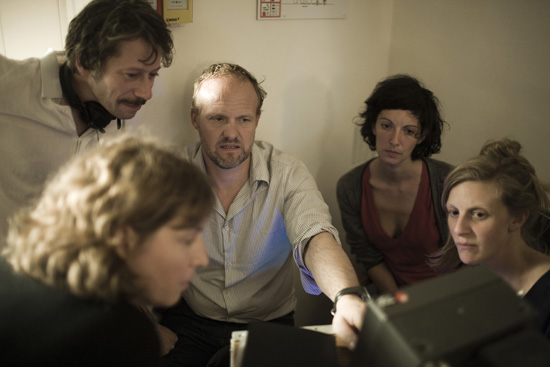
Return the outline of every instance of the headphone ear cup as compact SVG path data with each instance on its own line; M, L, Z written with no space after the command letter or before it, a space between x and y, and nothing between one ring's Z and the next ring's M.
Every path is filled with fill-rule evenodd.
M74 90L71 82L70 75L70 71L67 62L61 65L59 72L59 77L62 90L63 93L66 97L69 103L69 105L75 108L80 111L81 111L83 107L79 97Z
M87 122L89 126L97 129L101 131L113 120L116 118L111 114L100 104L96 102L92 101L85 104L84 109L88 117L89 121Z
M63 93L67 98L70 105L78 110L81 118L87 125L88 127L96 129L104 133L104 129L110 122L116 118L103 107L102 105L97 102L93 101L83 104L73 88L70 78L70 71L66 62L60 66L59 77Z

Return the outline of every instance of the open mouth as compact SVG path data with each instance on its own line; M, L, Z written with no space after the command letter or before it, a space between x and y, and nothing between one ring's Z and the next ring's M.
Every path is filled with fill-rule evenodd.
M232 143L222 143L224 144L219 144L219 148L226 150L235 150L240 149L240 144Z

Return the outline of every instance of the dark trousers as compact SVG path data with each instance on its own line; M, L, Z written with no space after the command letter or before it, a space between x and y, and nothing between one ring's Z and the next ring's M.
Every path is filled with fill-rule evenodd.
M189 367L222 366L229 367L230 357L229 349L232 331L246 330L248 325L243 323L222 322L198 316L190 309L186 302L182 299L177 305L167 310L160 311L160 323L169 328L177 334L178 340L173 350L161 359L160 367ZM294 325L293 312L282 317L269 321L287 325Z

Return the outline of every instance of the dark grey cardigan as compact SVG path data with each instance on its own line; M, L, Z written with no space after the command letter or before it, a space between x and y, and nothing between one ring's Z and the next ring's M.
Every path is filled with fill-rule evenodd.
M361 217L362 185L362 178L364 170L374 158L365 163L356 167L342 176L337 183L337 198L340 209L343 226L346 233L346 240L352 252L356 257L358 262L364 266L366 271L383 261L383 257L379 250L369 240L363 228ZM440 246L444 244L448 236L448 230L445 212L443 210L440 203L444 180L448 174L454 167L448 163L429 158L422 158L426 164L428 172L434 210L440 236L442 242Z

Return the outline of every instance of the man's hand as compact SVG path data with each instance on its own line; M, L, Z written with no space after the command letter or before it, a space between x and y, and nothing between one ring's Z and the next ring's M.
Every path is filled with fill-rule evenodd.
M177 335L171 330L163 325L162 325L155 321L155 328L156 328L159 340L161 357L169 353L174 348L176 343L178 339Z
M336 313L332 321L333 329L338 339L351 350L355 349L357 343L358 335L362 327L367 304L358 296L350 294L342 296L338 301Z
M328 297L333 300L339 292L347 288L360 286L354 269L347 255L336 241L332 234L325 232L321 232L310 239L304 255L305 264L313 276L317 284ZM359 332L362 326L367 304L358 296L353 294L345 294L338 299L335 316L332 323L334 331L338 339L351 349L354 349L357 342Z

